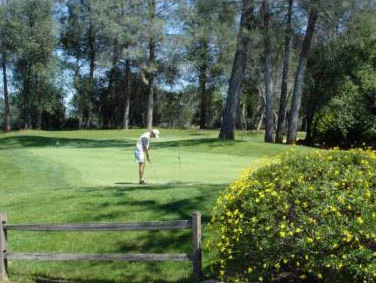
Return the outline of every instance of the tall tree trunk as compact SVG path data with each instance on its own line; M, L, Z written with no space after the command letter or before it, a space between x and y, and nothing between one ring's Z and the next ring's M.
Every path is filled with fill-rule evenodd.
M86 126L87 128L91 128L92 127L93 119L93 105L94 85L94 80L95 62L96 56L95 43L95 39L93 23L91 22L90 22L88 42L89 52L89 78L88 109L88 118Z
M123 95L124 99L123 110L123 117L122 126L121 124L122 129L129 129L130 104L131 94L131 65L129 57L125 60L125 72L123 80ZM122 21L124 21L126 16L125 13L124 0L121 5L121 13ZM129 48L129 42L126 41L125 44L122 45L123 49L122 51Z
M4 40L4 36L5 35L1 34L2 38L1 37L2 57L2 63L3 81L4 101L5 105L4 118L5 123L4 128L5 132L7 132L11 131L11 115L10 110L9 95L8 91L7 70L7 53L5 44ZM7 1L3 0L2 3L6 8L7 2Z
M147 123L147 128L150 129L153 127L153 119L154 101L154 76L152 75L151 74L148 80L148 87L149 93L148 97L147 110L147 118L146 125Z
M243 131L247 130L247 107L245 103L241 106L241 119L240 117L241 124L241 128Z
M82 129L83 121L82 104L80 96L79 98L78 96L77 103L78 128L81 129ZM79 60L77 57L76 60L74 67L73 84L73 85L76 89L76 87L79 82L79 70L80 72Z
M265 142L274 142L273 136L274 132L274 126L273 103L272 95L271 78L271 55L270 32L270 25L271 17L269 4L269 0L263 0L262 5L263 16L264 30L264 63L265 69L264 73L265 91L265 136L264 138Z
M312 38L314 34L315 27L318 15L317 10L317 1L313 1L310 10L308 23L305 35L301 52L300 57L298 68L295 80L294 91L292 100L292 104L289 118L289 122L287 139L287 143L292 144L296 143L298 128L300 105L301 107L302 90L304 82L304 77L307 63L307 59L311 44Z
M124 85L125 85L124 89L125 95L124 110L123 125L123 129L128 129L129 127L129 118L130 108L131 88L131 82L130 77L131 73L130 68L130 61L128 58L125 62L125 72Z
M264 87L264 85L260 85L256 88L258 89L258 101L257 105L256 110L253 114L251 120L251 127L256 129L259 130L261 126L260 123L260 116L261 118L261 125L262 123L265 111L264 109L265 105L265 99L264 95L265 95L263 87Z
M26 74L24 78L23 79L23 88L22 92L23 102L23 111L24 125L24 129L28 129L31 128L32 123L31 118L31 78L30 80L31 74L31 68L30 64L25 64L24 69L25 67Z
M156 11L156 1L154 0L149 0L150 17L149 34L150 38L149 39L149 62L151 70L149 70L148 79L148 87L149 91L147 109L147 125L146 125L148 129L151 129L153 125L153 119L154 97L154 72L155 50L155 44L156 46L152 33L152 28L154 24L154 22Z
M208 41L205 39L200 42L200 54L201 54L199 70L199 82L200 104L200 129L204 129L207 128L208 105L207 90L207 85L208 77L207 79L208 59L208 53L207 55L208 49Z
M5 122L5 126L4 130L8 133L11 129L11 120L10 107L8 90L7 71L7 59L6 48L4 44L4 42L2 42L2 65L3 79L4 97L5 107L4 118Z
M292 21L293 5L293 0L288 0L288 15L286 29L284 51L283 64L282 79L281 88L280 105L279 109L277 129L276 138L276 143L283 143L283 139L285 132L287 102L288 80L289 62L291 42Z
M36 129L41 130L42 126L43 104L42 106L43 96L42 91L39 91L40 86L39 83L39 79L38 74L36 74L35 81L35 92L37 96L38 105L37 106L37 112Z
M106 93L110 94L105 98L105 109L104 113L105 117L103 117L103 128L110 128L116 124L115 120L116 90L116 86L117 66L119 58L119 50L118 41L116 38L113 43L112 65L110 73L109 81L108 86L108 92Z
M253 13L254 9L251 0L243 0L242 12L238 35L235 55L229 85L223 121L219 136L220 139L235 139L235 128L241 93L241 87L246 66L247 52L249 39L247 36L247 31L251 30L251 26L253 19Z
M309 144L313 144L314 138L314 127L313 123L316 110L317 110L318 104L318 98L315 94L316 87L314 86L313 86L309 97L307 109L306 114L307 112L306 122L307 120L306 139L306 143Z
M41 130L42 126L42 119L43 113L41 109L38 109L37 118L36 125L36 129Z
M214 110L213 109L212 104L213 106L213 95L214 91L213 87L209 87L207 90L207 128L210 128L211 126L213 115ZM210 81L210 76L209 79ZM209 83L210 85L210 82Z

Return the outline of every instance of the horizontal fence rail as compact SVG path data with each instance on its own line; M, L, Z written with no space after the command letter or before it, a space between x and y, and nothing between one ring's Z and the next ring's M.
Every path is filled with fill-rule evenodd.
M55 261L83 261L81 260L90 261L187 261L193 259L191 255L183 254L123 254L66 254L62 253L58 254L36 253L8 253L6 256L8 260L32 260Z
M194 282L199 282L201 275L201 213L197 211L193 213L191 220L159 221L136 222L124 223L93 223L71 224L7 224L7 214L0 213L0 282L5 282L7 279L7 260L31 260L54 261L192 261L193 267L193 273L192 278ZM123 231L166 230L176 230L179 229L192 229L193 243L193 254L79 254L57 253L16 253L8 252L7 247L7 231L42 231L46 232L57 231L73 231L77 232L94 231Z
M7 230L30 231L129 231L152 230L169 230L188 229L192 229L192 220L179 220L177 221L165 221L143 222L119 223L98 223L76 224L17 224L19 225L11 224L13 225L5 224L3 228Z

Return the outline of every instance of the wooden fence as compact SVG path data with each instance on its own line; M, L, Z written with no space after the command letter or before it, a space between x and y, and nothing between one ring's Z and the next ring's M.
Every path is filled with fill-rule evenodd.
M199 282L201 275L201 213L197 211L193 213L191 220L164 221L142 222L118 223L100 223L78 224L8 224L7 214L0 213L0 282L5 282L7 279L7 261L12 260L26 260L63 261L75 261L79 260L96 261L192 261L193 267L193 274L192 278L194 282ZM54 253L12 253L7 250L8 235L8 231L14 230L23 231L127 231L150 230L176 230L179 229L192 229L193 239L193 254L76 254Z

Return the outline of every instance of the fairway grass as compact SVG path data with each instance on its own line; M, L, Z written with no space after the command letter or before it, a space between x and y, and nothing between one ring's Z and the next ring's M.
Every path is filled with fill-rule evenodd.
M189 219L195 210L201 210L203 217L203 242L207 234L206 225L210 218L210 212L219 193L238 177L243 170L254 165L256 161L289 150L290 146L264 143L262 133L243 132L238 134L237 141L217 141L218 131L176 130L161 130L161 138L151 140L152 169L147 163L145 173L149 184L145 186L138 185L137 165L134 160L133 151L136 139L145 131L140 130L76 131L57 132L27 131L0 135L0 211L7 212L10 224L33 223L68 223L115 222ZM191 231L142 232L25 232L9 231L9 252L115 253L191 253ZM79 282L189 282L192 270L190 262L134 263L110 262L32 262L15 260L8 263L11 282L52 282L58 280ZM206 255L204 250L204 275L210 277ZM308 152L313 150L306 147L295 146L298 152Z

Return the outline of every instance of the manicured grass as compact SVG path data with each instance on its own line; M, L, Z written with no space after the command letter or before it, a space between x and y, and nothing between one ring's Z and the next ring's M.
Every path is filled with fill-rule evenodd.
M27 131L0 135L0 210L8 213L9 223L58 223L113 222L189 219L193 210L200 210L203 215L203 241L207 232L205 226L210 217L210 212L219 193L245 169L261 158L289 150L290 146L263 143L263 133L238 132L237 141L217 141L218 131L176 130L162 130L160 139L151 141L152 168L146 165L146 177L151 184L144 186L138 185L137 165L134 160L133 153L135 141L144 130L73 131L57 132ZM9 231L9 252L119 253L191 253L191 231L155 232L74 232L54 233ZM154 263L82 262L42 262L11 261L8 267L13 282L38 282L42 280L62 279L77 282L188 282L191 275L191 266L189 262L178 263L172 262ZM204 252L204 274L210 276ZM298 152L309 152L310 148L296 146Z

